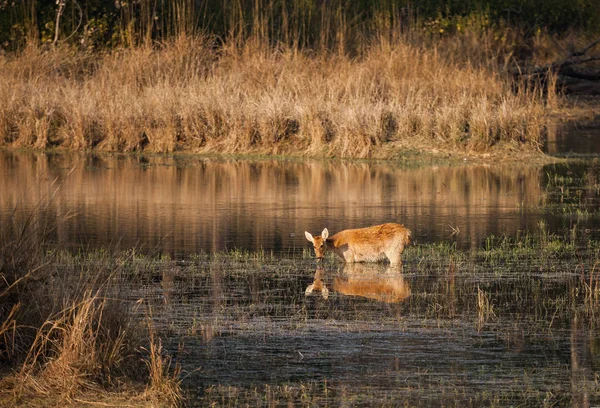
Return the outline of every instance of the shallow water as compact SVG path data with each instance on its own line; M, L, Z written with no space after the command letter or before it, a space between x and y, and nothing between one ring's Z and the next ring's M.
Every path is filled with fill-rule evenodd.
M592 123L585 125L578 122L567 122L565 123L556 123L548 127L546 139L543 148L546 153L557 156L577 156L598 157L600 154L600 134L597 123Z
M210 252L233 248L271 251L282 254L302 252L309 245L304 236L305 229L317 234L326 226L330 232L388 222L399 222L412 230L414 243L455 242L461 248L479 247L489 235L514 235L519 231L537 229L541 220L550 232L571 228L575 223L596 233L600 206L600 166L596 163L520 168L513 165L503 167L473 166L408 169L388 164L366 163L261 160L257 161L213 160L202 158L116 157L0 152L0 221L7 222L16 207L26 213L34 211L36 222L49 224L53 230L53 238L61 247L76 248L118 247L123 248L139 247L142 251L166 253L179 257L203 251Z
M600 388L597 381L600 370L600 332L597 325L598 298L584 300L581 269L588 271L599 258L597 248L575 262L568 259L542 259L534 255L509 263L470 259L451 252L434 260L412 248L406 251L403 272L388 269L387 265L345 266L331 259L317 270L312 260L234 256L181 262L152 284L142 286L132 295L152 300L158 328L171 340L168 344L186 374L184 384L190 388L189 405L287 404L382 405L450 405L454 406L509 405L531 406L552 405L588 406L600 403ZM326 297L321 290L305 295L305 290L318 279L329 289ZM390 286L393 292L405 294L389 302ZM491 310L480 306L481 298L490 302ZM347 290L350 283L362 290Z
M466 166L411 169L388 164L331 161L227 160L201 158L119 157L0 152L0 222L5 226L15 225L12 220L48 225L56 246L77 250L137 247L139 252L173 255L174 260L152 262L119 287L119 295L133 301L142 298L152 304L154 322L170 353L183 368L188 405L319 405L510 406L591 406L600 404L600 288L597 281L600 269L600 165L596 160L540 167ZM391 221L401 222L413 231L413 242L405 251L403 272L389 270L385 264L346 266L329 257L320 271L306 251L309 247L303 231L338 230ZM542 243L531 244L532 235Z

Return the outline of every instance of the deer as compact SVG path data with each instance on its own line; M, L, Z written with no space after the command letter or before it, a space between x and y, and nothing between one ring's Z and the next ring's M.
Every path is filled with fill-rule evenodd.
M410 243L411 231L400 224L392 223L387 223L365 228L343 230L330 237L328 229L324 228L320 236L314 236L306 230L304 235L313 245L317 261L321 261L327 250L331 249L344 263L365 262L377 262L388 259L391 267L402 267L401 256L405 246Z

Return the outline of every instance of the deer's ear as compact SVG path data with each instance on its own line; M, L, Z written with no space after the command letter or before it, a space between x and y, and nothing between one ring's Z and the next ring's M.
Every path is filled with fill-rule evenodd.
M314 239L313 237L309 232L305 231L305 235L306 239L314 244Z
M314 288L314 284L312 284L308 286L305 291L305 295L308 296L311 294L312 294Z
M327 227L326 229L325 227L321 234L322 237L325 241L328 238L329 234Z
M325 300L327 300L329 296L329 291L324 285L323 288L321 292L322 296Z

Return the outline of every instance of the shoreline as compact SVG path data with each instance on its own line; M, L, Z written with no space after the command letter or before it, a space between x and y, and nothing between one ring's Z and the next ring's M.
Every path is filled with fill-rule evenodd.
M504 146L485 152L460 151L456 149L424 148L420 149L412 147L404 149L396 149L394 154L389 157L380 157L360 158L296 155L249 153L245 154L209 153L181 151L167 153L151 152L132 152L93 150L76 150L61 148L40 149L36 148L12 147L1 146L0 151L21 153L76 155L107 157L120 157L161 158L177 160L182 159L229 161L262 161L266 160L298 162L306 161L378 163L396 165L408 168L420 168L432 166L492 165L518 164L527 161L527 165L540 165L561 162L571 158L552 156L536 149L520 150L518 146Z
M279 154L259 151L237 152L208 152L191 149L176 150L171 152L106 150L97 148L77 149L62 146L54 147L16 146L4 143L0 145L0 151L95 155L103 156L188 158L227 160L238 160L325 161L364 162L396 164L412 168L432 166L489 165L517 164L540 165L561 162L568 160L589 159L589 156L575 154L560 156L547 154L540 149L527 144L513 141L500 143L481 151L466 148L448 144L437 144L433 146L425 140L418 143L399 141L389 143L375 151L371 157L340 157L302 152L295 154L291 152ZM561 106L548 112L548 117L552 124L546 125L558 127L576 124L577 128L590 129L600 129L600 97L577 95L568 95L563 98Z

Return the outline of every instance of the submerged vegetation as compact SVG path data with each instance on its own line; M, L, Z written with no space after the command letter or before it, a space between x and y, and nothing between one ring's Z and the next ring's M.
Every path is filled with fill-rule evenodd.
M390 273L385 264L344 266L331 256L325 258L320 278L328 296L305 296L316 269L311 250L280 255L262 251L235 250L203 253L176 260L166 256L146 255L136 250L110 251L101 249L73 252L56 249L42 240L48 230L15 212L11 226L3 224L0 266L4 283L0 294L2 369L12 369L2 380L0 403L37 405L96 402L135 405L177 405L183 395L200 404L253 404L263 400L273 404L357 403L380 404L402 401L409 405L438 401L441 394L446 400L503 406L512 403L571 402L584 394L593 401L600 401L600 389L585 367L597 360L589 337L571 344L571 358L580 359L567 368L571 381L533 357L524 358L519 350L541 343L550 349L544 359L564 358L561 343L600 327L600 242L585 231L575 227L562 233L550 233L544 227L512 237L491 235L476 248L464 251L449 243L410 245L403 254L403 274ZM437 338L460 354L466 346L497 356L500 349L514 359L493 367L468 354L453 362L441 356L431 360L418 348L424 331L426 339ZM351 353L370 337L375 360L368 360L368 371L374 379L369 385L354 383L352 359L339 375L322 370L341 357L335 353ZM298 379L279 372L282 368L278 355L292 347ZM395 286L406 295L383 302L364 289L381 290ZM389 353L401 352L410 364L389 369ZM279 373L277 384L261 379L260 372L271 369ZM390 336L402 345L400 350L387 351ZM389 381L402 383L398 392L386 387ZM428 345L428 353L447 353L436 346ZM178 366L171 364L166 352L177 355ZM315 355L316 346L337 342ZM256 357L277 349L271 360ZM462 379L459 387L450 380L458 372ZM361 291L347 290L351 285L360 285ZM227 373L218 369L227 363ZM238 369L246 374L237 378Z
M0 56L0 145L12 147L61 148L80 150L280 154L305 156L394 158L406 149L434 152L485 152L502 150L509 155L538 150L549 108L558 106L552 75L547 83L530 84L511 78L509 71L529 59L544 62L560 51L551 45L570 28L589 29L597 13L583 13L569 22L548 18L553 31L538 26L535 34L519 27L526 22L502 18L499 7L450 10L435 2L420 10L382 1L352 9L339 2L319 6L316 2L240 1L227 6L208 1L200 11L192 1L182 0L166 4L144 0L112 7L85 1L87 24L80 27L78 2L60 1L41 16L34 1L26 1L32 8L2 5L4 12L11 10L12 36L5 44L11 51ZM109 25L111 15L117 23ZM43 26L42 19L52 20Z
M351 403L382 404L402 401L410 406L443 399L460 404L538 404L544 401L562 405L585 395L592 401L600 401L600 388L587 367L598 359L596 355L588 356L591 337L571 344L571 357L581 360L558 371L546 364L565 357L561 346L568 338L600 327L600 243L575 229L558 235L542 230L517 237L490 237L477 249L466 253L449 244L413 245L404 250L403 283L411 295L387 304L372 298L336 290L336 281L352 273L330 256L324 262L323 284L330 288L329 296L305 296L304 291L316 270L311 251L283 257L266 252L233 250L211 254L203 253L178 260L128 251L109 254L102 250L84 252L46 251L37 256L51 274L26 277L19 285L47 290L47 295L21 296L19 311L4 314L3 349L17 371L3 381L3 401L43 397L79 403L86 402L86 392L102 390L103 399L111 401L106 389L126 389L116 399L134 405L153 397L170 404L179 400L178 371L170 370L159 339L177 356L185 375L183 394L199 405L231 405L265 403L302 405ZM340 373L329 373L326 368L347 353L360 349L368 338L373 360L366 360L370 384L355 384L351 373L357 363L352 359L339 367ZM39 310L42 300L58 308L36 331L23 325L21 310ZM441 355L434 361L422 356L419 339L440 339L440 346L428 345L428 353L464 353L456 362ZM153 321L149 347L132 347L148 341L131 335L145 315ZM388 335L401 344L404 364L389 368ZM150 387L133 394L125 378L145 378L149 369L153 376ZM489 364L464 352L463 347L505 358L503 365ZM549 348L545 363L521 352L531 346L538 357L538 346ZM367 266L381 279L398 279L382 265ZM264 369L277 371L277 383L260 379ZM152 316L132 306L137 298L153 309ZM70 296L70 304L57 300L76 287L82 296ZM92 281L102 282L102 296L83 288L95 286ZM148 368L138 360L150 350ZM299 378L282 373L292 365ZM104 271L113 276L118 285L107 283ZM386 388L389 381L401 383L401 388ZM3 311L11 309L6 297L2 298ZM462 377L459 385L451 379L458 373ZM317 350L323 343L332 349Z

